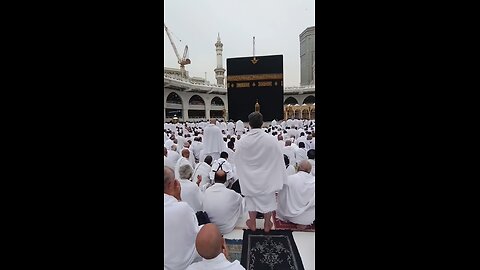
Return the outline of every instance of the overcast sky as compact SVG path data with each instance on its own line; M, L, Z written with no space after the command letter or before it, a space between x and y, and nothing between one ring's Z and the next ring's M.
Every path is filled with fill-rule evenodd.
M255 55L273 55L282 54L284 63L284 86L298 86L300 82L300 55L299 34L308 27L315 25L315 0L164 0L164 21L172 35L174 41L181 58L186 44L189 48L189 57L192 63L185 66L190 76L200 77L204 78L207 71L207 80L214 84L215 80L216 56L215 45L219 31L223 47L223 67L226 68L226 58L251 56L253 52L252 37L255 36ZM164 28L162 28L164 35L164 67L179 68L179 64Z

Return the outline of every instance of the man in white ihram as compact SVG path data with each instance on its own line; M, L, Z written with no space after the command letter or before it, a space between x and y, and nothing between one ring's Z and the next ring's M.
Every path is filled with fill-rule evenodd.
M236 158L236 168L240 186L242 193L245 197L246 205L246 210L249 211L249 218L246 223L250 230L256 231L256 218L257 212L263 213L265 221L264 226L264 231L269 233L274 223L271 221L272 211L276 210L276 201L275 192L280 191L287 179L286 170L282 153L275 138L262 130L263 118L262 114L258 112L252 112L248 117L251 130L237 143Z
M241 195L233 190L227 188L225 184L227 179L227 172L223 171L221 167L214 174L215 184L206 190L203 203L203 209L208 215L211 222L218 226L218 228L223 235L227 234L233 231L236 225L241 218L243 218L244 212L244 200Z
M181 202L181 185L178 180L174 178L174 173L172 169L168 167L164 167L164 269L173 270L185 269L194 262L201 261L201 258L197 252L195 246L195 239L199 231L202 226L198 226L198 221L192 208L185 202Z
M235 131L236 135L243 135L244 133L244 127L245 129L243 121L239 120L238 120L235 125Z
M228 252L225 241L217 227L213 224L205 224L199 232L195 241L196 248L198 252L204 259L200 262L196 262L189 266L186 270L245 270L238 260L231 262L227 260Z
M178 159L175 165L174 174L175 172L175 177L176 179L180 179L179 170L180 167L184 165L188 165L192 167L193 168L190 161L189 160L190 153L188 149L183 149L181 153L182 153L182 157Z
M223 136L220 128L215 125L216 121L215 119L211 119L209 125L205 127L204 131L203 140L203 156L211 155L214 161L219 158L222 151L225 151L225 143L223 140ZM201 159L205 157L200 157Z
M288 177L287 183L285 183L284 188L279 192L278 199L278 207L276 213L277 217L282 220L300 225L299 228L304 229L307 225L311 225L315 219L315 177L310 174L312 167L308 160L304 160L299 163L298 172L295 174Z

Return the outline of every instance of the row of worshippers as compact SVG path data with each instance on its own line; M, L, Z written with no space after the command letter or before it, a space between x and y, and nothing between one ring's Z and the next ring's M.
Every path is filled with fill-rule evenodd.
M191 181L193 173L189 165L183 165L180 169L180 180L176 179L172 168L164 166L164 231L165 269L216 269L214 268L196 268L205 265L213 266L219 264L238 269L238 261L231 263L224 256L218 253L206 257L199 248L199 236L195 235L205 225L199 225L196 215L197 210L202 209L207 213L211 223L215 225L218 234L224 235L231 232L246 213L245 199L238 193L226 187L228 172L223 171L223 165L218 166L216 172L214 170L214 183L202 192L199 187L202 177L198 177L196 184ZM283 189L278 192L278 203L276 209L276 214L279 219L297 224L299 228L304 228L308 225L312 224L315 218L315 179L311 174L311 164L305 160L299 163L298 172L288 177ZM191 249L193 240L197 238L195 250ZM212 159L209 155L205 162L208 163Z

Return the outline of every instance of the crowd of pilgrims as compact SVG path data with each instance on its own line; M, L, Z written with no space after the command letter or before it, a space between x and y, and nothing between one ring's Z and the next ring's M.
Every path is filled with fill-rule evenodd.
M257 215L262 214L264 219L264 230L267 234L273 227L272 212L281 220L296 224L300 229L312 224L315 218L315 120L290 119L285 121L273 121L268 125L264 124L262 115L257 112L249 115L249 122L226 122L213 119L207 122L164 123L164 269L244 269L238 261L231 262L227 260L228 253L223 235L230 233L248 216L246 223L249 229L255 232Z

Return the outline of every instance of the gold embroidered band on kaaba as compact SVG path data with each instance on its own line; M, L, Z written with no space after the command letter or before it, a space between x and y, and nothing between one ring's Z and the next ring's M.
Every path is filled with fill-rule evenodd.
M236 82L241 81L239 82L249 81L268 80L283 80L283 74L281 73L275 73L271 74L260 74L240 75L235 75L227 76L227 82Z

